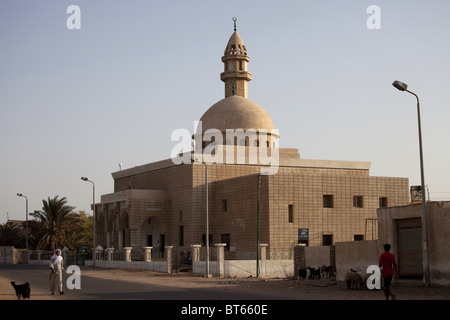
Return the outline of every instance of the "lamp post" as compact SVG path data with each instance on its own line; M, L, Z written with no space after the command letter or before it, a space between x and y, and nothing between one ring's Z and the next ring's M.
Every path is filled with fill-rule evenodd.
M22 194L21 193L17 193L17 196L22 197L24 197L26 200L26 264L28 264L28 198Z
M259 275L259 258L260 260L259 253L260 248L259 243L259 237L260 229L259 231L260 223L260 199L261 179L261 174L258 174L258 180L257 199L257 226L256 224L257 232L256 252L256 276L258 279Z
M420 161L421 178L422 198L422 227L423 247L424 261L423 261L425 285L430 287L430 272L429 267L428 244L428 232L427 225L426 202L425 185L424 176L423 153L422 140L421 123L420 110L420 106L419 97L414 93L408 90L407 91L407 86L405 83L398 81L394 81L392 85L396 88L401 91L405 91L415 96L417 100L418 126L419 139Z
M85 181L89 182L93 184L93 264L95 267L96 257L95 251L96 241L96 230L95 211L95 183L87 178L85 177L81 177L82 180Z
M206 162L199 162L195 161L198 159L191 158L191 163L201 163L204 165L205 169L205 205L206 227L206 234L205 238L206 246L206 277L209 278L210 276L210 262L209 241L209 217L208 196L208 173L207 166Z

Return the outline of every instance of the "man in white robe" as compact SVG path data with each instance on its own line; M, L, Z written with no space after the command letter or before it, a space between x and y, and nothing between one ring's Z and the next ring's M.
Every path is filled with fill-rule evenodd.
M54 255L51 257L50 262L50 273L49 280L51 292L52 296L57 288L58 292L59 290L60 295L64 294L63 289L62 274L63 276L63 259L61 255L61 251L60 249L56 249Z

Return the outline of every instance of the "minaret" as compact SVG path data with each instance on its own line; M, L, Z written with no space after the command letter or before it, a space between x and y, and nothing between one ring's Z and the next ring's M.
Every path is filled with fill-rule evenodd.
M234 32L230 38L226 47L222 60L224 64L224 71L221 75L221 80L225 82L225 97L233 96L234 95L248 98L248 81L250 81L252 77L251 73L247 71L247 64L250 59L247 54L247 51L241 37L236 31L236 24L237 18L233 17L234 25Z

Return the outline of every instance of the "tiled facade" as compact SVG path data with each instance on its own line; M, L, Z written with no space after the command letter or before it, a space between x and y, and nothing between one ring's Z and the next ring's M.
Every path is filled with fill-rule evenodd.
M268 244L268 258L286 258L294 245L298 243L299 229L308 229L307 245L314 246L357 239L370 239L377 237L377 230L372 231L373 225L365 219L376 219L376 209L380 207L380 198L384 199L383 205L395 206L408 204L409 198L409 183L407 178L376 177L370 176L367 163L323 161L316 163L306 160L308 166L303 166L302 159L297 159L297 165L290 159L290 165L281 165L276 175L262 175L260 185L259 242ZM118 248L129 246L138 249L144 246L151 246L158 252L163 245L175 245L178 260L181 264L188 258L191 244L204 244L206 231L205 198L205 165L199 163L174 165L170 159L159 163L150 164L114 173L115 193L102 196L102 203L97 205L97 236L100 245ZM210 241L212 245L227 242L227 256L234 258L255 258L257 238L258 181L261 166L245 164L206 164L208 179L208 202ZM324 207L324 196L333 196L332 208ZM281 148L280 159L284 159ZM354 203L356 196L360 202Z

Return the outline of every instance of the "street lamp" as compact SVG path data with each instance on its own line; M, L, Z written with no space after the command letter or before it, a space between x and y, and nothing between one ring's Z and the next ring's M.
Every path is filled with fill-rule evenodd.
M406 89L408 88L407 84L399 81L394 81L392 85L396 88L401 91L405 91L415 96L417 100L418 126L419 138L420 160L421 179L422 197L422 227L423 241L424 263L423 261L424 269L424 277L426 286L430 286L430 272L429 267L428 244L428 236L427 223L426 204L425 185L424 176L423 155L422 140L421 123L420 110L420 106L419 97L414 93Z
M257 234L256 253L256 276L258 279L259 275L259 252L260 248L259 243L259 237L260 229L259 231L260 221L260 199L261 179L261 174L258 174L258 180L257 199Z
M95 183L87 178L88 177L81 177L82 180L85 181L89 182L93 184L93 264L95 267L96 256L95 252L96 238L96 230L95 211Z
M208 176L207 163L205 162L199 162L195 161L198 159L191 158L191 163L200 163L204 165L205 169L205 205L206 227L206 237L205 235L206 249L207 253L206 254L206 277L209 278L210 276L210 269L209 271L210 263L209 241L209 218L208 197Z
M17 193L17 196L22 197L24 197L26 200L26 264L28 264L28 198L22 194L21 193Z

